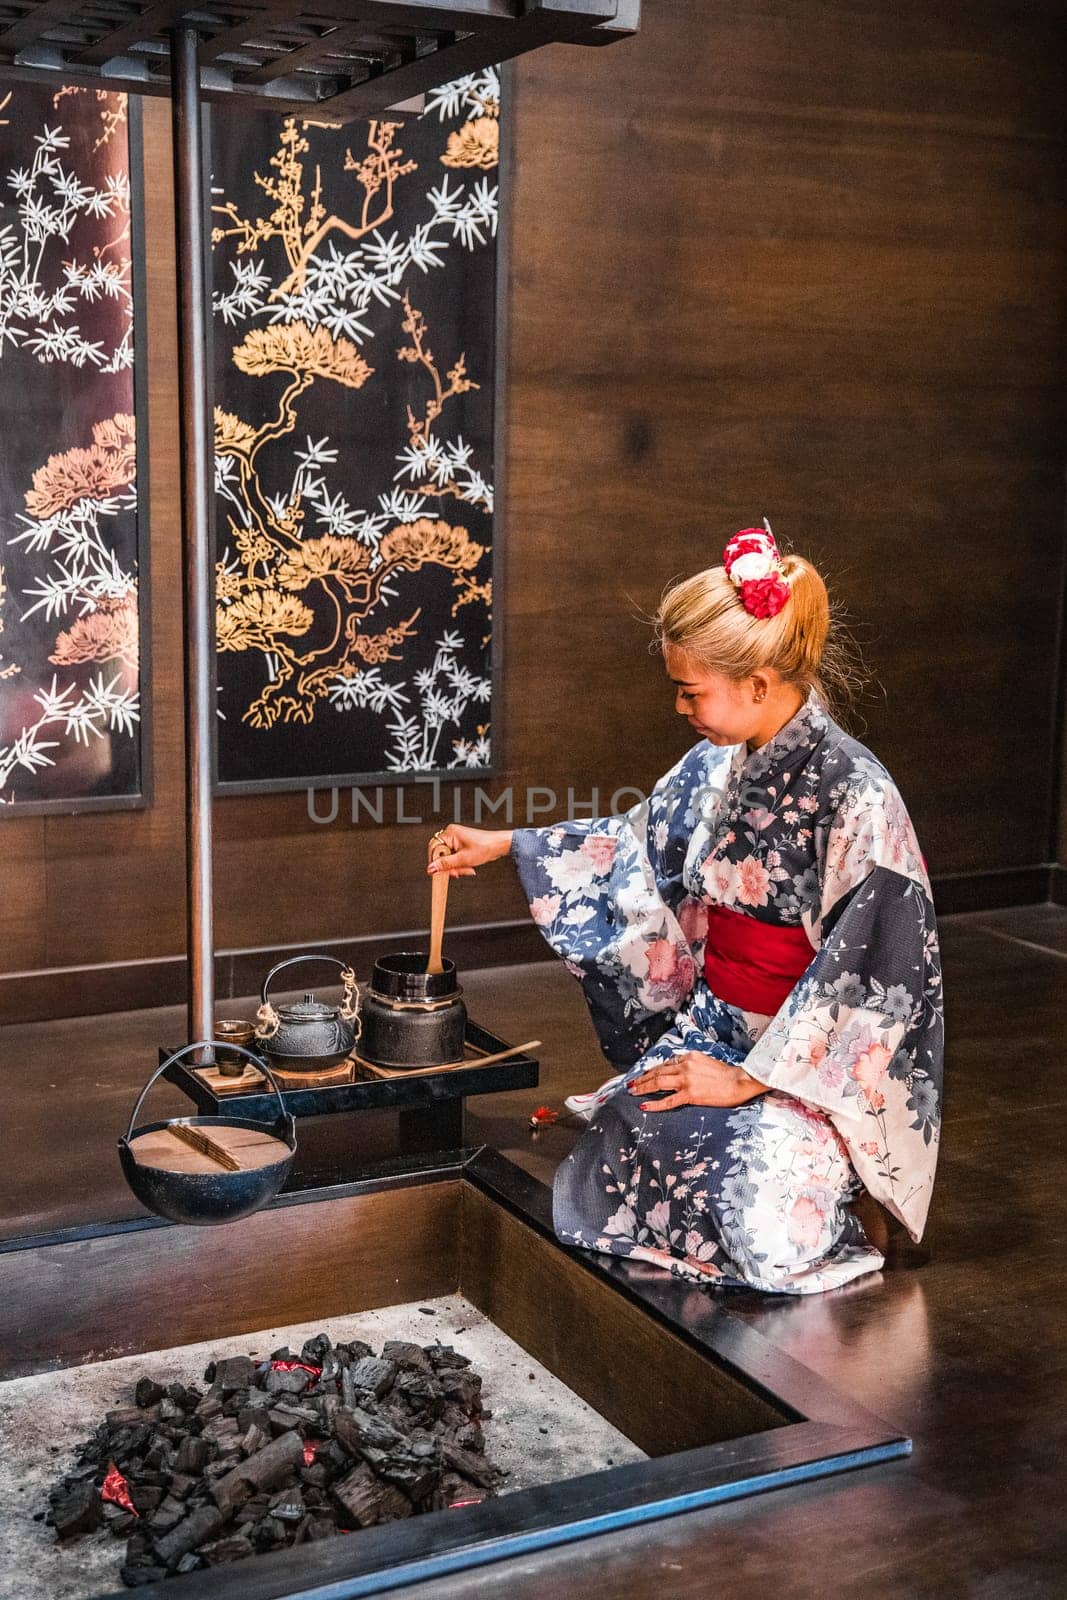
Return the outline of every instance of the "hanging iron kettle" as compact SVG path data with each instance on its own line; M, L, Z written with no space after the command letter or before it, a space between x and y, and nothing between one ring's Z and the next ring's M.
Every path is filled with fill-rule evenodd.
M174 1062L217 1041L205 1040L190 1044L164 1060L137 1097L126 1134L117 1141L121 1166L131 1190L146 1208L171 1221L196 1225L211 1225L236 1221L259 1210L280 1191L291 1170L296 1152L295 1120L285 1109L280 1089L268 1065L250 1051L232 1043L227 1047L247 1057L265 1076L278 1099L279 1115L273 1123L226 1116L199 1116L151 1123L135 1128L136 1118L150 1089Z
M321 1071L337 1065L348 1057L360 1035L359 993L354 970L336 957L317 953L289 958L275 965L267 974L261 992L261 1004L257 1012L256 1043L276 1068L285 1071ZM330 962L341 969L344 991L340 1006L317 1001L313 992L306 991L301 1001L275 1007L269 999L269 988L273 979L286 968L308 961Z

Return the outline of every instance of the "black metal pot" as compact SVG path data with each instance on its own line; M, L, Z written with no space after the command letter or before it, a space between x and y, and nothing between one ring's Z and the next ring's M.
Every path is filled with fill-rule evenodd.
M126 1134L117 1143L124 1176L134 1194L149 1210L171 1221L195 1225L212 1225L236 1221L259 1210L280 1191L291 1170L296 1151L295 1120L286 1110L278 1084L266 1063L250 1051L231 1043L227 1048L238 1051L264 1073L278 1099L281 1113L273 1124L233 1117L196 1117L159 1121L134 1129L135 1119L148 1093L158 1078L178 1059L217 1041L208 1040L186 1045L162 1063L143 1088L134 1107ZM176 1121L209 1129L224 1126L251 1130L276 1137L288 1145L288 1154L272 1164L240 1172L182 1173L138 1162L130 1143L143 1134L167 1128Z
M416 1069L449 1064L463 1060L467 1014L453 961L444 959L442 974L427 973L425 953L401 952L380 958L374 965L370 991L364 995L361 1009L362 1027L358 1056L370 1063L394 1069Z
M263 984L256 1031L256 1043L278 1069L286 1071L321 1071L340 1064L349 1056L360 1034L359 993L354 972L346 963L330 955L316 953L289 958L275 965L268 973ZM269 998L269 986L278 973L296 964L309 961L330 962L341 969L345 993L339 1006L317 1001L312 991L307 991L301 1001L274 1007Z

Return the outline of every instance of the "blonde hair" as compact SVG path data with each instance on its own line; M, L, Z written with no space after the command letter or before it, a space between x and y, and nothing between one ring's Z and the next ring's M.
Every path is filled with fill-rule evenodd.
M738 681L761 669L773 669L786 682L806 695L812 688L834 716L854 704L865 679L854 640L847 636L820 573L805 557L792 553L781 553L782 577L791 590L790 599L774 617L758 618L743 607L742 595L721 564L667 586L653 620L655 649L669 645L685 650L705 669Z

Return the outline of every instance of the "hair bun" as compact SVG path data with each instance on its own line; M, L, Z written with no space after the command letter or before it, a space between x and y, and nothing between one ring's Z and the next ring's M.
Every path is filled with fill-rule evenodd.
M786 580L781 556L768 524L763 529L749 528L741 530L730 539L724 548L722 563L730 580L740 592L742 603L749 613L759 618L774 617L790 599L791 591Z

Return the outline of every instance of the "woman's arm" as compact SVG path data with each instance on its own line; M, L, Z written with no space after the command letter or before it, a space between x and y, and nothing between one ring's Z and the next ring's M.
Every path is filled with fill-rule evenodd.
M515 827L507 847L536 927L581 986L603 1055L616 1072L633 1066L668 1027L693 987L696 968L693 952L674 910L684 896L679 865L700 799L724 753L706 744L691 751L657 782L651 795L625 811L591 819L570 819L540 827Z

